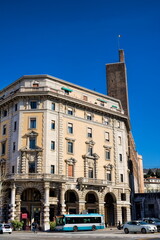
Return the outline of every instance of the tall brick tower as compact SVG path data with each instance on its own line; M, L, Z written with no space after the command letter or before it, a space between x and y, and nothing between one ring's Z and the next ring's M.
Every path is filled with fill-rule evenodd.
M126 71L126 67L124 55L124 51L123 50L119 50L119 62L115 63L107 64L106 67L107 79L107 83L108 95L110 96L118 99L121 100L122 106L124 110L124 112L129 118L129 110L128 95L127 76Z

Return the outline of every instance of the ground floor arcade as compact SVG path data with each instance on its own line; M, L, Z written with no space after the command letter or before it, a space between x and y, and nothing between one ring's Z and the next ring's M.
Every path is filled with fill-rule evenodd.
M18 220L24 222L24 229L30 228L31 224L36 221L41 229L46 231L50 229L50 222L53 221L56 215L69 213L70 214L80 214L85 212L90 213L99 213L105 215L105 224L111 226L115 226L120 221L121 223L130 220L130 214L129 189L111 187L103 186L91 185L79 186L76 182L71 184L64 182L34 181L30 181L26 182L22 181L17 181L13 182L9 182L3 183L2 190L2 194L0 215L1 221L5 221Z

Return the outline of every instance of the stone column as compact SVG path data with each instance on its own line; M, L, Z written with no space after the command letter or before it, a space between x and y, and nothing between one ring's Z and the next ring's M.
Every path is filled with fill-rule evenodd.
M10 219L11 221L15 219L16 214L15 213L15 206L16 208L15 200L15 196L16 190L15 183L13 183L11 190L11 203L9 204L10 208Z
M50 186L49 182L45 182L44 189L45 189L44 200L44 227L43 225L44 231L48 231L50 230L49 217L49 192Z
M61 214L65 214L66 212L65 198L64 194L65 196L65 186L63 183L60 190L60 198L61 210Z

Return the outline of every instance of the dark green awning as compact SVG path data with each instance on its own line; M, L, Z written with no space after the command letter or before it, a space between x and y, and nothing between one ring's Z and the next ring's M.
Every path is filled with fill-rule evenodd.
M107 103L107 101L99 98L97 100L102 102Z
M117 108L117 106L112 105L113 108Z
M70 89L65 87L63 87L60 89L70 92L74 91Z

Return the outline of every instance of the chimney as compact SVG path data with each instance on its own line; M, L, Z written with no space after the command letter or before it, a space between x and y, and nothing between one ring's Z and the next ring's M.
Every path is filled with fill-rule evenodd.
M123 49L119 49L119 62L125 62L124 51Z

